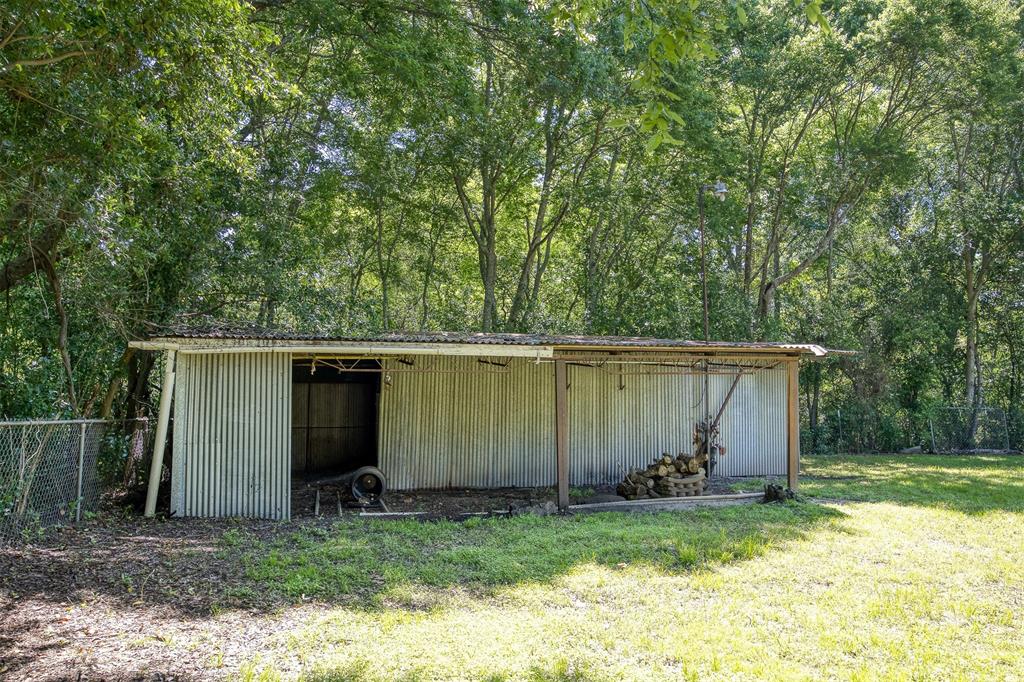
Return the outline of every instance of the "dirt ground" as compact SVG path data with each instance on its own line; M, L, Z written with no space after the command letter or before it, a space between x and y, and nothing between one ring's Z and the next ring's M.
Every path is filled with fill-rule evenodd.
M325 492L321 498L321 518L313 517L313 491L296 489L291 523L252 520L150 519L109 507L98 516L75 527L50 529L34 542L15 547L0 547L0 680L218 680L239 666L278 632L301 625L318 607L275 603L245 576L245 567L224 552L221 537L230 529L247 531L264 540L307 524L327 526L337 520L337 492ZM501 512L554 500L553 488L398 492L386 496L390 512L423 512L426 518L453 518L481 512ZM574 503L611 492L609 488L574 490ZM359 514L359 510L343 507L343 514Z
M458 518L465 515L485 513L504 513L549 502L556 502L556 489L549 487L525 488L394 491L387 494L384 507L364 508L366 512L422 513L425 518ZM324 516L337 516L339 507L342 514L357 513L364 509L358 505L346 493L335 486L327 486L321 490L320 513ZM312 517L315 509L315 488L304 485L295 485L292 491L292 518ZM571 500L573 504L595 501L607 501L616 494L614 484L571 489ZM705 494L730 493L730 486L739 479L714 478Z
M366 512L421 512L428 518L456 518L468 514L491 513L504 513L513 509L530 506L557 499L553 488L515 488L484 490L466 489L442 490L392 491L385 496L385 507L365 507ZM320 512L322 516L337 516L339 503L343 514L357 513L363 509L344 491L335 486L326 486L321 491ZM313 516L315 505L315 488L303 485L295 485L292 490L292 518L305 518Z
M243 527L259 535L271 534L280 528L273 523L253 521L158 521L106 515L77 527L50 530L41 541L19 547L0 548L0 678L24 680L163 679L205 679L211 676L207 669L218 658L237 661L266 630L263 621L275 611L275 604L254 605L247 611L226 611L215 619L216 605L223 601L226 586L244 581L241 567L219 557L218 540L226 529ZM186 656L172 643L185 639L196 644Z

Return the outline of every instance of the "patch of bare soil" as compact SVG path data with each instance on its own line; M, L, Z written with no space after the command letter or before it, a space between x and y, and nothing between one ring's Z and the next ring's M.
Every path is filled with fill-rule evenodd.
M260 603L260 591L248 589L243 567L220 550L220 540L225 530L242 528L264 538L282 530L281 524L257 521L154 520L105 516L75 528L52 530L41 541L17 547L0 548L0 678L28 680L167 680L220 679L228 669L237 668L265 638L286 625L291 611L271 602Z
M418 513L429 519L436 518L458 518L465 515L485 513L506 513L512 510L556 500L555 491L551 488L513 488L484 490L472 489L397 491L389 492L385 497L385 506L360 507L344 490L334 486L326 486L321 489L320 504L320 514L327 517L337 516L339 505L343 514L358 513L363 510L370 512ZM315 507L315 488L303 486L294 486L292 492L292 507L293 517L312 517Z

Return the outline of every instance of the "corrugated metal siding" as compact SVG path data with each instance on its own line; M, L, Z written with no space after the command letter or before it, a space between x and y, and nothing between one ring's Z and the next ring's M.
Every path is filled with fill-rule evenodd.
M425 372L394 371L382 386L379 443L380 465L393 489L468 487L544 486L555 482L554 419L554 365L513 358L504 374L482 367L475 357L435 357L416 360ZM692 424L702 416L703 377L696 375L668 374L651 375L635 374L636 368L625 365L620 376L616 367L569 366L570 481L573 486L616 482L631 467L645 466L662 452L692 452ZM716 473L724 476L784 475L786 453L785 368L759 371L742 378L722 419L722 440L728 451ZM712 375L709 380L712 418L732 382L732 375Z
M281 519L290 517L291 356L274 353L248 353L242 354L178 355L175 389L175 418L173 438L172 492L171 509L177 516L237 516Z
M785 475L787 455L787 371L784 363L775 369L764 369L741 377L720 423L720 440L726 448L726 455L720 458L715 473L722 476L752 476ZM712 419L733 382L733 377L726 375L710 375L709 386Z
M432 357L415 359L424 372L396 371L386 375L381 387L379 450L379 463L392 489L467 487L547 486L555 481L554 432L554 391L553 366L513 358L505 371L471 357ZM396 363L396 369L409 369Z
M627 365L601 368L585 366L570 366L568 399L569 413L570 484L578 485L618 482L630 468L646 466L663 452L675 453L692 451L692 426L699 413L699 396L693 376L670 374L655 375L632 374L636 369Z

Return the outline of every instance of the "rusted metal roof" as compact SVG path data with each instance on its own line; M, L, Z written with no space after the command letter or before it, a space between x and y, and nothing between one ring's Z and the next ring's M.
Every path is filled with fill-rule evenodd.
M332 344L385 346L395 344L437 345L440 351L445 345L480 346L503 346L523 348L541 348L564 351L575 350L632 350L721 351L790 353L823 356L832 352L818 345L769 342L723 341L701 341L644 337L465 332L393 332L370 336L321 334L242 327L215 326L200 328L177 327L155 335L145 342L132 342L133 347L152 348L182 340L193 342L209 341L214 346L236 346L241 342L252 341L263 347L292 346L297 344L328 348Z

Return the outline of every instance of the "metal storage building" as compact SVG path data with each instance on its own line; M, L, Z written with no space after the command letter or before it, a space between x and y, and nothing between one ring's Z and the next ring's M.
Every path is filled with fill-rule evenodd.
M392 489L524 487L557 485L561 507L568 503L568 486L616 482L631 468L644 466L662 452L689 451L694 422L720 415L721 441L729 448L714 472L724 476L786 475L795 488L799 453L797 375L800 356L824 356L828 351L813 345L733 342L700 342L643 338L451 333L388 334L372 338L333 338L277 332L229 331L182 331L129 344L138 349L165 351L164 382L148 513L152 511L173 398L171 513L181 516L247 516L289 519L292 478L373 463L385 473Z

